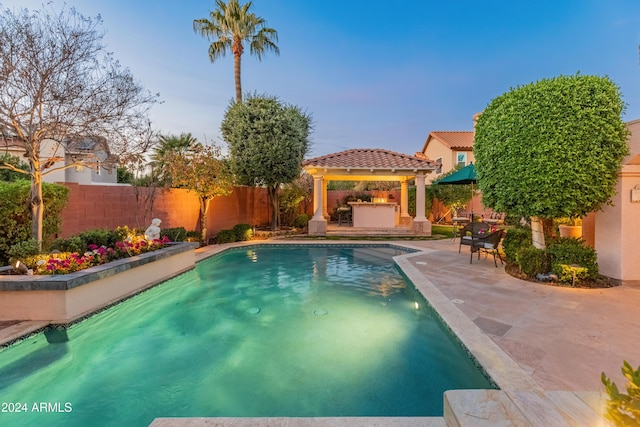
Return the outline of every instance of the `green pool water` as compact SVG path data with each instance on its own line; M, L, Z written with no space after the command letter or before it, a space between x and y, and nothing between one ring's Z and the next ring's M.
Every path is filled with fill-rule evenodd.
M379 416L442 416L444 391L451 389L488 388L493 387L410 283L396 270L391 257L405 252L392 247L300 247L259 246L230 250L199 263L195 269L61 331L44 332L0 351L0 426L148 426L156 417Z

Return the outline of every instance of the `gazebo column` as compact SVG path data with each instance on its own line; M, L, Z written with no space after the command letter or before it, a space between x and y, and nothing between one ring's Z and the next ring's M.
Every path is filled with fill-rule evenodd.
M416 176L416 216L413 221L413 230L415 234L431 236L432 232L431 222L425 217L425 175L423 172L419 172Z
M323 177L322 184L323 190L322 197L323 195L322 201L323 199L323 216L327 221L329 218L328 210L328 206L327 187L328 179L327 179Z
M401 199L400 212L400 224L405 225L411 225L411 218L408 211L408 180L401 180L401 194L400 201Z
M323 215L324 207L323 193L325 193L325 182L322 175L314 175L314 196L313 201L314 211L314 215L308 224L308 235L326 235L327 223Z

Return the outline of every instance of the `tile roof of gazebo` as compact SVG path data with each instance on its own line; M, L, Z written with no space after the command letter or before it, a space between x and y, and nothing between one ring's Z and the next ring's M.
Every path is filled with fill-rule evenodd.
M393 171L394 170L410 171L414 172L419 171L430 171L437 168L437 164L423 157L413 156L382 149L353 149L305 160L302 164L305 169L311 168L326 169L346 169L363 170L372 169Z

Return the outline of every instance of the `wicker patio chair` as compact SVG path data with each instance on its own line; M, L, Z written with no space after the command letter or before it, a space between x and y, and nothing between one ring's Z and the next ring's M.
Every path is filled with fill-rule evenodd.
M477 250L478 254L478 259L480 259L480 253L483 252L488 255L489 254L493 255L494 262L496 269L497 267L496 254L500 260L503 265L503 261L500 254L498 249L499 245L504 233L504 230L498 230L493 232L492 232L485 236L480 238L476 241L474 241L472 248L472 252Z
M464 226L460 231L460 237L459 252L460 254L462 245L470 246L471 251L470 263L472 263L473 254L477 249L475 245L476 242L490 234L491 226L490 224L483 222L473 222Z

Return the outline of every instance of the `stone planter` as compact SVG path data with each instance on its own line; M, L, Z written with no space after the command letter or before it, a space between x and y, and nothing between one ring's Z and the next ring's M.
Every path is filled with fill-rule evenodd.
M560 237L564 237L581 238L582 236L582 226L558 225Z
M71 322L170 278L195 266L195 255L194 250L198 245L194 243L178 243L159 250L128 258L122 259L69 274L62 275L10 276L0 276L0 320L30 320L47 321L58 324Z

